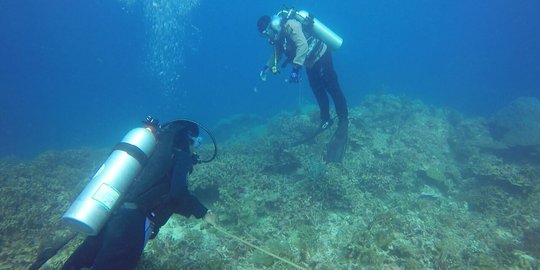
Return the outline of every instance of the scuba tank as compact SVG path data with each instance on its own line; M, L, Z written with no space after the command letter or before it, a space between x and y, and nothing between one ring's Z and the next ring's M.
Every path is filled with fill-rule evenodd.
M114 148L112 152L97 172L62 217L62 220L72 229L78 232L89 235L96 235L108 219L119 200L126 191L133 180L144 166L148 158L152 153L156 144L156 136L157 120L148 117L145 122L145 126L132 129L124 137Z
M292 8L288 13L288 17L293 18L297 20L305 26L311 27L315 36L322 40L325 43L333 49L339 49L343 43L343 39L338 35L313 16L308 12L304 10L296 11Z

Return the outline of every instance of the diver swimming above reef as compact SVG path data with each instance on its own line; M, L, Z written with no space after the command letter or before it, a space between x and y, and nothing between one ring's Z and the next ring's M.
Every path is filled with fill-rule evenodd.
M279 11L276 15L260 17L257 23L257 27L260 34L268 39L273 48L273 52L270 58L259 73L261 80L266 81L269 70L274 74L279 73L279 67L283 54L286 58L280 67L284 67L292 63L292 70L287 82L292 83L298 83L300 79L300 70L305 67L311 88L319 106L321 123L319 127L320 131L327 129L333 124L329 111L329 101L328 94L332 97L339 121L335 133L327 146L327 151L324 159L328 162L342 162L344 157L348 139L348 111L346 99L340 87L333 64L331 49L338 49L342 43L342 39L309 13L305 11L297 11L293 9Z
M193 151L200 141L198 124L190 120L183 119L169 122L160 126L155 118L147 117L143 126L132 130L115 147L108 158L63 216L63 221L75 231L89 235L64 264L62 269L132 269L136 267L147 241L156 237L159 230L175 212L187 217L194 216L215 225L215 217L188 189L188 176L193 172L193 164L208 162L214 159L218 149L214 147L214 155L206 160L202 160ZM213 136L209 134L215 144Z

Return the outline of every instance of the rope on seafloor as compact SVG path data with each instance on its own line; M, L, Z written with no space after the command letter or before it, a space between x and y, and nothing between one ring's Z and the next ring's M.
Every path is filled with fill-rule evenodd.
M302 82L303 81L299 81L298 84L298 108L301 112L302 110L302 84L301 86Z
M306 268L294 263L291 261L281 257L261 248L241 238L230 233L213 222L209 223L217 230L226 235L246 245L256 249L268 255L284 262L298 269L307 270L307 268Z

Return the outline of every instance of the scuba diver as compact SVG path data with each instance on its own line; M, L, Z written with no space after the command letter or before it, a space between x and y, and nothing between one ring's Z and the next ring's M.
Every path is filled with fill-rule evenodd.
M329 111L329 94L332 98L339 121L335 133L327 146L327 151L324 158L326 162L342 162L345 153L348 137L348 110L346 100L338 82L338 78L333 65L331 50L339 48L342 43L342 39L307 12L292 9L281 11L271 17L267 16L260 17L257 23L257 27L260 34L268 39L269 43L273 46L273 52L270 58L259 73L261 80L266 81L267 75L270 71L274 74L279 73L278 66L283 55L287 57L281 67L292 64L292 70L287 82L292 83L299 83L301 69L305 68L312 91L319 105L321 122L317 134L329 128L333 123Z
M153 150L136 177L131 180L128 187L119 199L118 204L110 209L110 214L100 227L95 229L74 252L65 263L61 269L91 269L95 270L108 269L134 269L139 261L147 241L156 237L160 227L166 223L173 213L180 214L186 217L194 216L215 225L216 218L188 189L188 176L193 172L193 165L198 163L211 161L217 155L217 148L214 148L214 156L208 160L201 160L193 151L199 142L199 125L193 121L181 119L160 125L156 119L149 117L144 122L146 131L140 132L148 132L153 144ZM92 226L91 222L100 217L85 217L89 210L78 211L77 215L71 215L70 209L64 216L67 220L76 219L83 225ZM137 156L133 147L127 146L121 142L114 150L121 149L123 154ZM138 133L134 144L139 143L140 148L143 133ZM91 199L98 197L96 191ZM114 151L104 165L110 161ZM99 206L103 209L106 201ZM89 205L88 198L84 205ZM215 143L213 136L209 132L210 136ZM100 174L101 168L94 178ZM84 195L84 190L79 197Z

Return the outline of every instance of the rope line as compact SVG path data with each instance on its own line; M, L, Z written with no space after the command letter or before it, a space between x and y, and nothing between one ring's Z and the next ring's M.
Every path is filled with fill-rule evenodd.
M298 269L307 270L307 268L305 268L299 265L294 263L291 261L281 257L269 251L263 249L257 246L230 233L216 224L214 223L209 223L213 225L215 229L228 236L246 245L256 249L272 257L282 261Z

